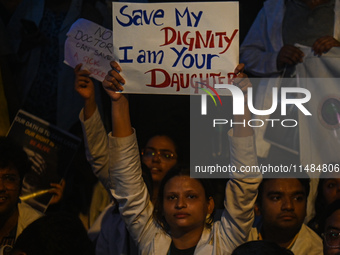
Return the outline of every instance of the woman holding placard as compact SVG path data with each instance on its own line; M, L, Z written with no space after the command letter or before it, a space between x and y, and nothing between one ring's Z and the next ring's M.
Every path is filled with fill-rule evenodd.
M226 194L225 209L220 221L212 223L210 217L214 209L214 201L203 181L196 179L190 178L188 169L171 169L163 180L160 189L158 200L159 205L154 208L150 200L146 186L141 176L141 167L135 133L131 126L127 96L122 93L116 93L125 89L121 85L126 83L120 74L122 70L116 62L111 62L112 69L105 78L103 85L112 102L112 131L109 136L111 193L119 203L119 208L130 233L139 246L142 254L177 254L181 252L188 252L188 254L231 254L235 247L246 241L247 236L251 228L254 216L253 207L255 202L258 186L262 177L257 173L248 174L237 172L231 174L231 179L226 186ZM249 155L254 155L253 132L249 126L236 125L235 130L230 132L232 163L238 169L245 164L245 160L252 165L256 165L256 158ZM243 72L243 65L239 65L234 72L239 75L234 81L244 92L251 84ZM243 120L244 116L236 116L234 121ZM246 111L245 117L250 119L250 112Z

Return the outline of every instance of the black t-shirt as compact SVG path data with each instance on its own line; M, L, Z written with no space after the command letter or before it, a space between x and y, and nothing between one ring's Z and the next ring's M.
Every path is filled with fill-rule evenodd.
M169 250L168 255L193 255L195 250L196 246L186 249L183 250L177 249L173 243L172 241L170 248L170 252Z

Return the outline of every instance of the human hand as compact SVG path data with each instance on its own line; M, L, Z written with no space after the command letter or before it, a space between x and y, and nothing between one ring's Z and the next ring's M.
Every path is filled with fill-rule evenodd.
M238 86L243 92L245 95L245 100L247 96L247 91L249 87L252 87L252 83L250 81L248 77L244 72L244 67L246 66L242 63L241 63L235 68L234 73L236 76L233 80L233 84Z
M122 70L118 63L114 61L113 60L110 64L112 68L108 73L105 78L102 84L105 90L110 97L113 101L118 101L122 96L120 92L124 90L123 86L121 86L125 84L125 81L120 74Z
M248 123L248 122L251 118L251 114L248 107L248 88L252 87L252 83L250 81L248 77L244 72L244 64L240 64L235 68L234 73L236 76L233 81L233 84L237 86L241 89L244 94L244 114L242 115L234 115L232 119L236 122L241 122ZM234 136L237 137L242 137L249 136L253 135L253 129L248 125L243 126L241 125L235 125L234 130Z
M304 53L298 48L292 45L284 45L281 49L278 55L277 60L277 66L278 70L284 69L285 65L295 65L299 63L303 62Z
M65 184L66 184L64 179L62 179L60 183L51 183L50 186L53 187L53 188L49 190L49 193L53 194L53 195L50 201L50 205L55 204L56 204L62 199L64 190L65 188Z
M325 53L329 51L332 47L340 47L340 42L335 39L334 37L330 36L325 36L320 38L315 41L312 47L312 51L314 51L314 54L320 56Z
M95 100L95 93L94 84L92 80L89 76L91 73L87 70L81 70L82 64L78 64L75 68L74 70L75 76L75 89L79 94L82 97L86 100L91 99Z

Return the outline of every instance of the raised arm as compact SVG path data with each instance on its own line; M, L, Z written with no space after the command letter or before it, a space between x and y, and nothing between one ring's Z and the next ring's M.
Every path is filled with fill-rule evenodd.
M112 136L117 137L125 137L133 134L133 131L131 125L130 117L128 100L126 95L119 92L124 90L123 85L125 82L124 78L120 75L121 69L117 62L110 62L111 66L113 70L110 71L103 82L103 86L109 96L110 96L112 105Z
M257 173L250 173L244 172L242 167L247 166L257 166L257 159L253 133L253 129L246 124L251 116L250 111L245 104L245 115L234 116L234 122L242 122L245 120L246 125L237 124L232 127L234 128L228 132L229 138L231 161L231 165L236 168L236 172L230 173L230 179L226 185L225 202L225 209L221 219L221 227L220 231L223 236L227 254L231 253L237 246L245 242L251 230L254 218L254 206L257 194L257 190L261 180L261 174ZM250 81L243 72L243 65L239 65L234 71L238 75L234 82L234 84L241 88L246 95L247 88L251 86Z
M83 120L85 121L89 119L95 112L97 108L97 107L95 99L95 91L94 84L91 78L89 77L90 73L88 70L81 70L82 64L78 64L75 68L74 70L75 74L75 89L78 93L84 100L83 116Z
M252 86L252 85L246 74L243 73L244 69L244 64L240 64L235 68L234 73L238 75L237 76L234 80L234 85L237 85L243 92L245 96L245 101L244 99L245 104L244 109L244 115L234 115L234 122L241 122L245 119L246 123L251 119L251 114L248 107L247 102L247 89ZM254 132L253 133L253 129L250 126L246 125L245 126L241 125L235 125L234 129L233 127L234 137L241 137L252 136Z
M109 141L110 163L110 175L111 193L118 202L120 212L124 220L131 235L136 242L143 246L152 239L143 237L152 233L157 229L152 219L153 206L150 199L146 186L143 180L138 146L135 133L131 126L128 101L127 96L123 93L118 92L124 90L122 84L126 83L121 75L122 71L117 62L111 62L112 69L105 78L103 84L104 88L110 97L112 102L112 133L108 135Z
M81 70L82 64L78 64L75 68L75 89L84 100L84 108L80 111L79 117L83 130L84 142L87 159L91 166L92 170L97 177L108 191L109 193L109 176L108 171L109 167L108 146L107 133L105 129L96 104L95 97L95 90L93 81L89 76L90 72L86 70Z

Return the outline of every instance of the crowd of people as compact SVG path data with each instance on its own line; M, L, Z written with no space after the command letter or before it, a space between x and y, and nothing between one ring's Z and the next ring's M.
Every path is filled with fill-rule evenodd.
M212 179L195 179L190 176L190 100L185 96L162 96L150 101L147 95L128 95L123 91L129 85L120 64L112 60L110 70L101 84L90 77L90 73L79 64L73 69L63 63L64 45L66 33L74 21L82 17L110 28L110 1L92 0L18 0L12 1L0 0L0 121L0 254L50 255L54 254L117 255L150 254L226 254L237 255L296 254L335 255L340 253L340 171L326 172L314 179L307 175L287 175L283 178L264 178L260 172L231 172L220 189L220 181ZM301 45L308 47L319 58L340 45L339 21L340 0L265 0L254 21L242 38L240 48L240 63L235 67L233 83L247 96L248 88L253 87L256 91L254 98L256 109L269 109L272 103L268 94L274 86L297 86L296 66L305 61ZM52 196L47 209L42 212L20 199L26 175L31 169L33 163L27 150L5 135L18 109L23 109L81 138L82 142L67 173L59 183L52 183L49 192ZM293 142L298 143L297 155L269 143L265 138L266 127L254 128L248 125L236 125L228 130L225 140L230 149L225 162L239 170L243 166L255 166L266 163L277 164L301 163L300 155L304 149L298 138L300 130L296 130ZM244 114L232 116L235 123L247 122L254 117L246 104ZM244 1L240 1L241 21L249 9ZM339 167L340 153L337 162L322 162ZM252 84L252 77L261 78L260 83ZM282 78L288 78L289 84L282 85ZM180 105L181 111L176 111L175 102ZM261 120L270 116L255 116Z

